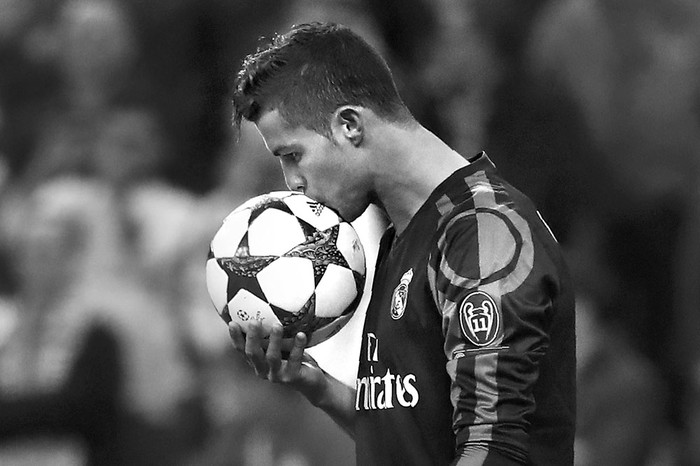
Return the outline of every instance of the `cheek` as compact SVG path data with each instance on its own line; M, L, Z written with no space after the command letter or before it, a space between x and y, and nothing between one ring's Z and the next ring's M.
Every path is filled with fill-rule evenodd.
M309 163L300 165L300 171L308 183L310 188L314 191L319 191L319 194L325 195L329 195L336 192L339 187L342 183L342 176L339 175L339 170L337 166L329 161L321 159L321 163Z
M323 165L319 167L319 171L323 170L322 176L328 181L333 183L339 187L349 188L354 186L356 173L342 160L341 155L331 154Z
M335 201L339 211L344 220L349 221L353 221L361 215L366 209L369 204L367 193L359 185L351 184L342 185L338 184L337 189L334 194Z

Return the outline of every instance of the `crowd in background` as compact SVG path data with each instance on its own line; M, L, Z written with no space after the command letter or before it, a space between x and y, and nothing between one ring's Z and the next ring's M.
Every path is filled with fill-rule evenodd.
M700 465L700 219L700 4L695 0L381 0L0 0L0 465L150 464L270 466L351 465L354 457L352 442L328 419L293 392L259 382L231 349L226 330L205 293L204 266L208 243L225 215L248 197L284 187L280 171L253 128L244 125L238 139L232 134L229 95L236 68L261 37L299 22L327 19L353 27L381 51L394 71L401 93L417 118L466 157L485 149L503 174L534 200L566 251L577 284L578 398L577 465Z

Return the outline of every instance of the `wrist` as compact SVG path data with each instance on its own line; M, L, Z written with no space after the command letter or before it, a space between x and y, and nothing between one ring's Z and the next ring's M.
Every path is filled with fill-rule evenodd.
M344 384L316 366L312 372L314 376L303 378L304 382L296 387L299 392L306 397L311 404L327 413L340 426L354 439L355 405L355 392L354 388Z
M315 368L315 376L307 379L298 384L296 388L313 406L322 408L327 400L327 396L329 385L328 375L324 371L319 368Z

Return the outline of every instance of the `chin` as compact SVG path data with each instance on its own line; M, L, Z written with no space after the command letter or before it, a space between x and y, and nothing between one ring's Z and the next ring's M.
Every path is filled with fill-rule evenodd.
M342 210L338 210L339 215L347 222L352 222L359 218L365 211L367 206L353 206Z
M350 213L347 209L341 209L331 204L323 203L321 204L323 204L328 208L332 210L340 217L344 220L348 222L352 221Z
M356 202L341 202L342 205L331 203L320 202L337 213L342 219L348 222L352 222L363 214L369 205L369 203Z
M350 223L356 220L360 215L358 214L346 214L341 212L340 215L341 218L347 222Z

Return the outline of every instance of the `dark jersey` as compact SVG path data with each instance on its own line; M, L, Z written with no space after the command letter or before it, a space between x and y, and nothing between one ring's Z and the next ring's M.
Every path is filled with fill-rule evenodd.
M391 227L382 239L364 330L356 386L356 444L358 465L446 465L462 455L482 460L470 464L572 465L575 416L575 347L573 290L557 242L529 200L502 179L484 152L439 185L398 238Z

